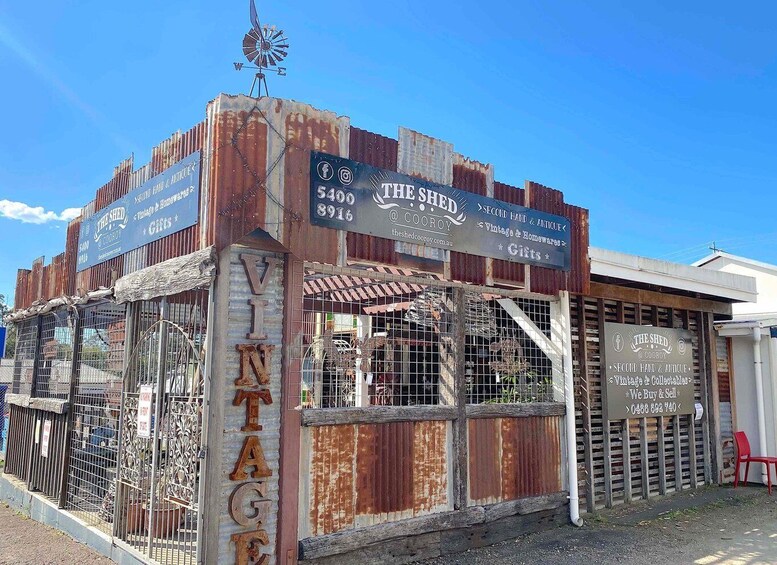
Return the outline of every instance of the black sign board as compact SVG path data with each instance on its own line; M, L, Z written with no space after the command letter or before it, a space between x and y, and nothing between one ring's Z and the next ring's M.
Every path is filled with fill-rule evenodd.
M311 224L377 236L394 240L557 269L570 270L570 224L567 218L508 203L350 160L318 152L311 152L311 184L310 207Z
M606 368L604 372L607 401L605 407L605 418L609 420L694 413L695 409L692 334L686 330L613 323L605 323L604 331Z

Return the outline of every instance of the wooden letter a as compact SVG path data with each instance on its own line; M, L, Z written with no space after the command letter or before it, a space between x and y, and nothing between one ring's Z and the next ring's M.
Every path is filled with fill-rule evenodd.
M258 436L249 436L246 437L237 462L233 471L230 475L230 480L235 481L242 481L247 479L248 475L245 470L245 467L256 467L251 473L251 478L257 478L268 477L273 474L266 462L262 447Z

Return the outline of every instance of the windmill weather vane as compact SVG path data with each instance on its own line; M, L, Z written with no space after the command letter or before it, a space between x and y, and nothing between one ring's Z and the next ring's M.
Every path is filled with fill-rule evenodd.
M258 71L255 75L249 95L253 96L254 88L258 86L258 97L262 97L262 86L264 86L265 95L269 96L266 78L266 72L273 72L281 76L286 76L286 68L278 65L287 55L289 45L283 30L279 30L274 26L261 25L258 16L254 0L249 0L250 16L252 27L243 39L243 51L249 63L254 63L255 67L237 62L233 63L236 70L240 71L244 68L254 69Z

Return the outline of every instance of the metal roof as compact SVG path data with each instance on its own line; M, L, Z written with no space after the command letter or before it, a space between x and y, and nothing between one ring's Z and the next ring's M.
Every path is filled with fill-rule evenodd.
M710 270L692 266L654 259L598 248L590 247L591 274L651 285L663 288L670 288L719 298L734 302L755 302L757 297L756 280L752 277Z

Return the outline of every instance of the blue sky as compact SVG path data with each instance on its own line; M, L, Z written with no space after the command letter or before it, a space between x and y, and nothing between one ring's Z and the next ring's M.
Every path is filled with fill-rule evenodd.
M458 152L495 165L496 179L520 186L526 178L563 190L567 201L591 209L591 244L626 252L687 262L705 255L711 242L728 251L777 264L777 227L773 223L777 183L777 4L751 1L747 6L720 2L390 2L258 2L260 19L285 29L291 43L287 78L270 77L270 94L303 101L350 116L354 125L394 137L399 124L451 142ZM0 132L0 294L13 295L16 271L42 254L48 259L64 249L65 222L111 175L115 165L134 152L137 165L148 161L152 146L178 129L186 130L204 117L205 104L220 92L248 93L251 71L235 72L232 61L242 61L241 40L249 25L247 0L228 2L15 2L0 0L0 105L3 109Z

